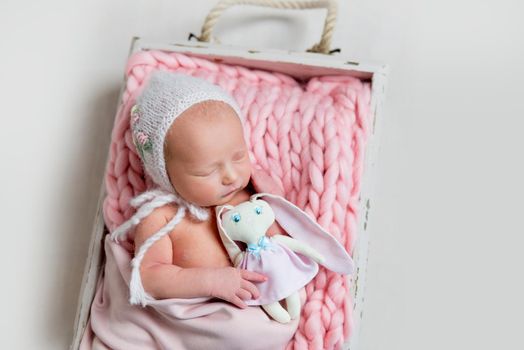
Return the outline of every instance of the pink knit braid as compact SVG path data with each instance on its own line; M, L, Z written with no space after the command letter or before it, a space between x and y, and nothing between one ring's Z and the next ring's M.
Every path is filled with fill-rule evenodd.
M365 145L369 133L371 118L369 114L370 85L352 77L328 77L312 78L303 86L287 75L220 64L183 54L158 51L138 52L129 58L126 70L127 80L122 102L117 113L112 135L109 164L106 175L107 196L104 202L104 218L107 226L111 232L134 213L129 204L130 199L152 185L151 180L144 177L144 172L132 142L129 126L129 110L143 86L144 79L153 69L165 69L200 77L219 85L234 96L246 118L245 133L252 158L255 163L272 176L286 197L310 214L351 252L356 237L359 193ZM339 349L352 330L352 303L345 278L320 266L319 274L306 287L306 300L297 332L286 349Z

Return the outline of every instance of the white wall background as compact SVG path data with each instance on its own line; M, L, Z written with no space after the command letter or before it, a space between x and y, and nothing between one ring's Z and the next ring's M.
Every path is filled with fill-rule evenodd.
M488 1L340 0L340 15L333 46L342 48L343 55L358 61L389 62L391 69L384 119L378 189L379 196L374 208L377 234L372 239L361 349L524 349L522 334L523 294L522 271L524 188L523 144L524 121L524 31L522 2L515 0ZM197 33L214 0L25 1L1 0L0 5L0 96L1 219L2 225L0 343L4 349L65 349L69 344L92 223L120 84L132 35L176 41L186 40L189 32ZM306 12L282 12L249 8L230 9L218 25L216 34L222 42L244 46L304 49L317 42L324 17L322 10Z

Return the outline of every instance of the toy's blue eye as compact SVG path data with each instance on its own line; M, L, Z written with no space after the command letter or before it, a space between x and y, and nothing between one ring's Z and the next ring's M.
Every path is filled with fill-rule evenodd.
M231 218L233 221L238 223L240 221L241 217L239 213L236 213L232 215Z
M263 212L262 211L261 207L255 207L255 211L257 215L259 215Z

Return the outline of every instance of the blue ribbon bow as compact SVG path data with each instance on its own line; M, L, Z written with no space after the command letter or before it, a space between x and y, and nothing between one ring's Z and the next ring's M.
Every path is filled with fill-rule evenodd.
M261 249L265 250L269 248L271 248L272 244L266 236L262 236L258 241L257 244L251 243L250 242L247 246L247 252L253 254L258 257L260 256L260 251Z

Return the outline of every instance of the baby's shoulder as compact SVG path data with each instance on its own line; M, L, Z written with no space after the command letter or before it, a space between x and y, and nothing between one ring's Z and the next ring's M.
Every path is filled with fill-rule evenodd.
M137 225L135 229L135 244L138 245L145 241L150 236L157 232L169 222L177 212L178 208L176 204L170 203L155 209L147 216L140 221Z

